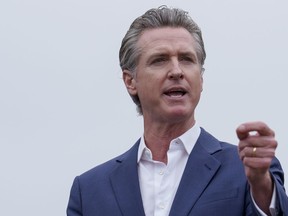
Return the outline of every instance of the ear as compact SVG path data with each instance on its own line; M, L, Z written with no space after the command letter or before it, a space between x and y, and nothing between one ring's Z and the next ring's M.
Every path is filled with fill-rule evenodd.
M133 75L131 71L127 70L123 70L123 72L122 77L127 90L130 95L137 95L136 81L134 77L136 75Z
M203 76L201 76L201 93L203 90Z
M201 71L201 93L203 90L203 76L205 69L206 68L202 68Z

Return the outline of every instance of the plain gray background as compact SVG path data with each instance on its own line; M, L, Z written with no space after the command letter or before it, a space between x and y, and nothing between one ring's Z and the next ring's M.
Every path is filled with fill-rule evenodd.
M204 77L204 89L197 113L197 120L200 125L220 139L237 144L235 129L241 122L260 120L266 122L275 130L278 143L277 156L281 161L287 177L288 170L287 97L288 88L287 84L288 16L287 10L288 4L286 0L245 0L231 1L227 0L207 1L203 0L193 1L140 1L124 0L120 1L64 0L1 0L0 5L0 188L1 215L57 216L64 215L73 178L87 170L121 153L130 147L142 133L142 118L136 115L135 107L125 89L121 77L121 71L118 65L118 52L121 41L131 22L148 9L165 4L186 9L202 29L207 53L206 70Z

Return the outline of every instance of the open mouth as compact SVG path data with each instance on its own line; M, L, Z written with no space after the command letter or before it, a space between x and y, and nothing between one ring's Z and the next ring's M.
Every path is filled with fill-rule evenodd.
M175 98L184 96L187 92L186 90L182 89L173 89L169 90L163 93L166 95L170 97L175 97Z

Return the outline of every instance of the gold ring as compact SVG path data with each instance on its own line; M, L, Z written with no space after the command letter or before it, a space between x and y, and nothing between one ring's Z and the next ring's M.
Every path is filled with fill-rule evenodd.
M254 156L255 158L256 154L257 147L253 147L252 154L253 158Z

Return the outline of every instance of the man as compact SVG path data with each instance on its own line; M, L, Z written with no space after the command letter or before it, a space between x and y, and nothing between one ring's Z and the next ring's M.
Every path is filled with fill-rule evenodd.
M275 150L277 146L273 131L265 124L261 122L251 122L240 125L236 130L239 141L238 147L218 140L196 124L194 113L201 95L203 79L203 67L206 55L200 29L187 13L179 9L172 9L164 7L148 11L133 22L123 40L120 50L120 63L123 73L123 79L129 94L137 106L139 113L143 115L144 125L144 134L127 152L75 178L72 188L67 210L67 216L116 216L120 215L133 216L169 215L174 216L201 215L288 215L288 199L284 189L284 176L279 162L275 157Z

